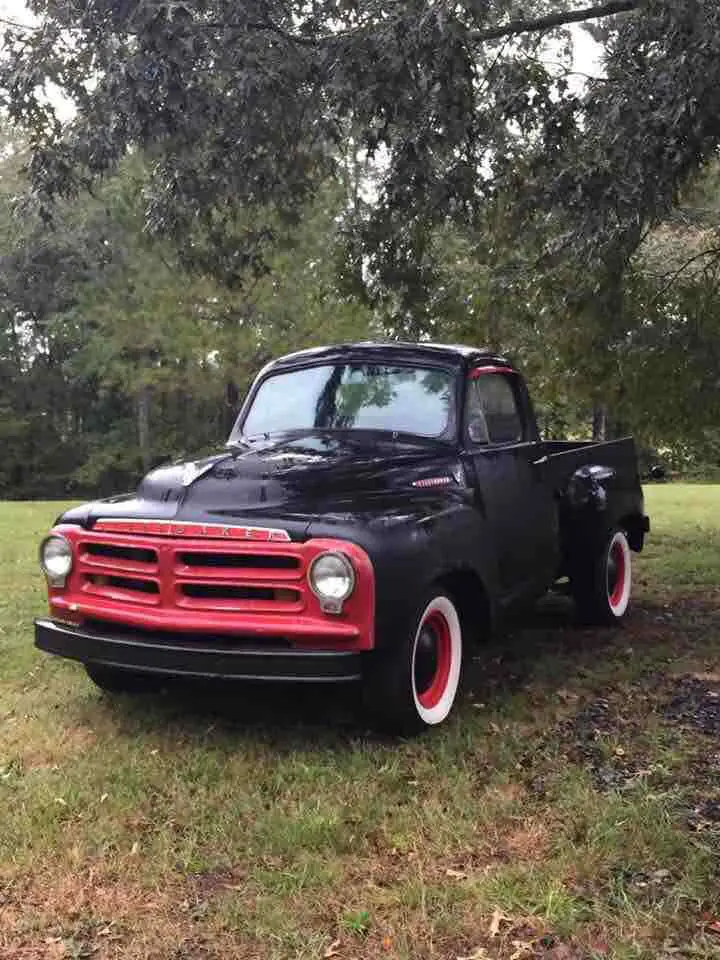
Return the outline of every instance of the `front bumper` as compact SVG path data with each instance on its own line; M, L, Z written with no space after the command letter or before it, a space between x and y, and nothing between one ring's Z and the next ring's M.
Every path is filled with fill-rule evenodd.
M46 618L35 620L35 645L43 651L82 662L174 677L208 679L325 682L344 682L358 680L361 675L362 654L357 652L288 649L236 643L223 639L191 634L177 635L128 630L114 631L111 625L100 628L62 624Z

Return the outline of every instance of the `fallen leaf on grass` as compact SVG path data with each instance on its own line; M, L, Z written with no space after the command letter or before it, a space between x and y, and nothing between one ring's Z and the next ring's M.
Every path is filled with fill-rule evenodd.
M445 872L446 876L455 879L467 879L467 874L463 871L458 870L451 868L447 868Z
M61 938L46 938L45 943L48 949L43 952L43 956L47 958L47 960L60 960L68 955L66 949L65 944Z
M578 694L564 689L559 689L556 693L558 698L565 702L572 703L578 702L580 698Z
M510 919L499 910L497 908L493 913L488 930L491 937L496 937L499 933L501 923L510 921Z
M330 944L324 953L324 960L329 960L339 954L340 950L341 941L337 939Z
M517 960L534 955L534 946L533 942L529 942L517 940L513 940L512 944L514 951L508 960Z
M547 960L583 960L585 953L577 947L562 943L556 943L546 955Z

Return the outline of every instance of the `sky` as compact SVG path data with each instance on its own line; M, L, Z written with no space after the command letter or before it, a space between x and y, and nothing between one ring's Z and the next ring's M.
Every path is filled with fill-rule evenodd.
M33 19L23 0L0 0L0 17L4 16L24 24L31 23Z

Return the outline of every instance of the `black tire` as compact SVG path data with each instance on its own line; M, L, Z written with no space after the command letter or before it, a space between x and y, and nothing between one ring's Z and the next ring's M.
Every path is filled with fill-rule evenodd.
M597 550L585 557L577 557L570 572L570 585L580 620L589 625L606 625L619 624L625 616L629 607L632 589L632 574L631 551L625 530L613 529Z
M103 691L112 694L121 694L156 693L163 689L163 680L157 676L91 663L84 665L88 677Z
M463 630L459 614L451 597L439 588L428 592L420 604L413 629L391 649L379 652L369 661L363 681L364 705L374 725L385 732L403 735L414 735L439 725L447 719L456 700L462 673L463 649Z

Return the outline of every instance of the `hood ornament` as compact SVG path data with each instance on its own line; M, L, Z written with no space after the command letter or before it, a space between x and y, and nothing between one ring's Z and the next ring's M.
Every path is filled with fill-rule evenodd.
M216 465L216 461L204 464L193 462L186 463L183 467L181 477L181 483L183 487L187 488L200 477L210 471Z

